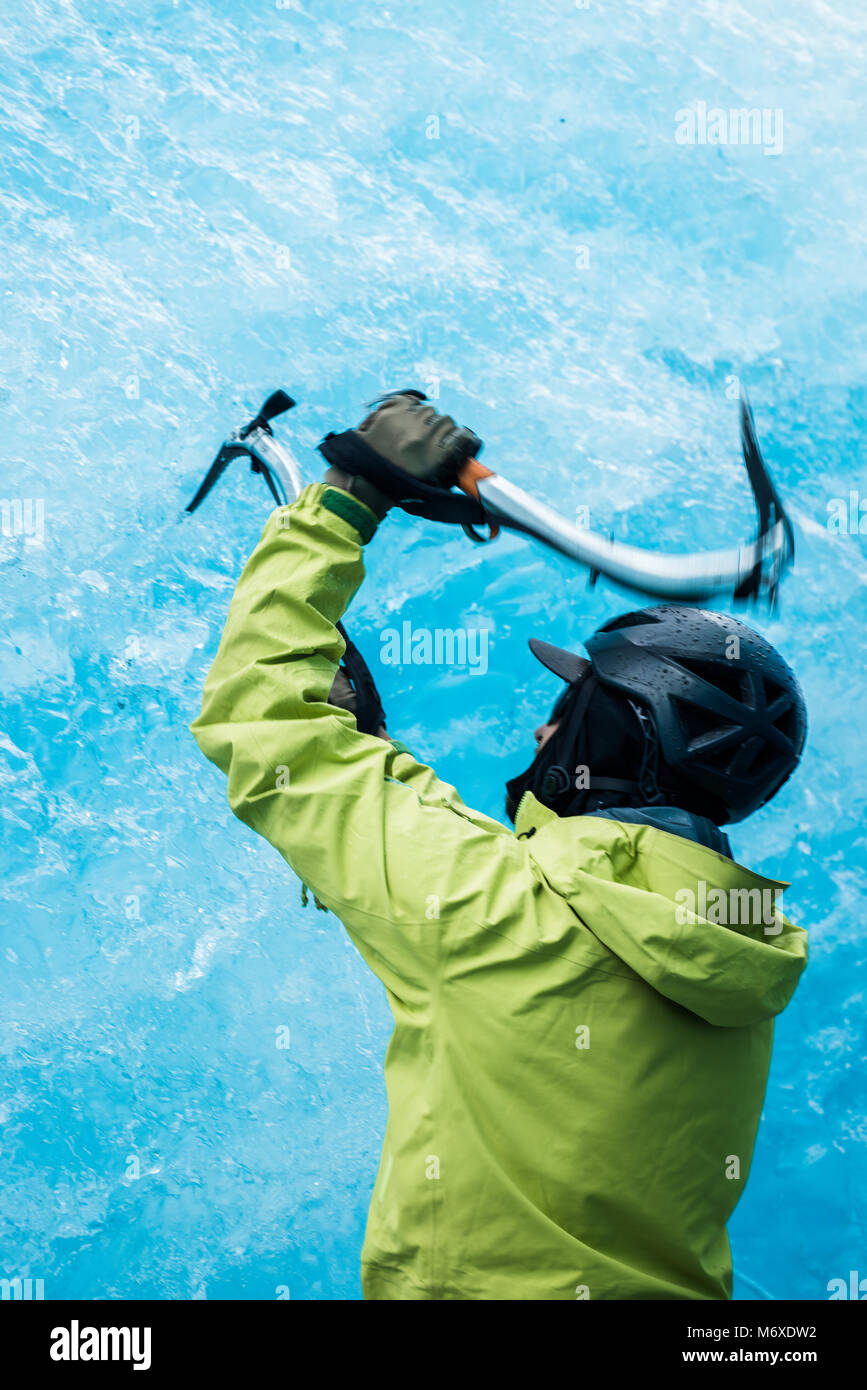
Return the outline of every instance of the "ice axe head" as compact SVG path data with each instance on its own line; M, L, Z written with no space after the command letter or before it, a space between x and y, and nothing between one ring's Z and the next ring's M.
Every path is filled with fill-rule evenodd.
M267 398L256 417L239 432L241 438L247 438L255 429L263 429L267 434L272 434L269 421L274 418L294 407L296 403L284 390L278 389Z

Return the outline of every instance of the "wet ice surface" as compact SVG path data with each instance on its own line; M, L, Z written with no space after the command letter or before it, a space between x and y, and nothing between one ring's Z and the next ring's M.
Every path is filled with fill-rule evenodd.
M280 384L303 404L283 425L312 480L322 433L354 423L365 400L388 386L439 383L441 404L484 436L491 465L622 538L687 547L724 544L753 523L738 453L732 377L748 383L762 440L798 526L798 562L777 617L756 620L801 674L812 714L809 750L797 782L732 840L743 861L792 882L788 912L812 929L812 967L781 1024L754 1171L731 1229L740 1297L824 1298L827 1281L863 1264L865 1152L863 950L864 538L828 531L828 502L864 485L861 439L865 376L863 86L867 23L855 3L640 5L483 3L354 7L286 1L280 5L156 4L143 16L109 3L5 6L0 101L3 232L0 376L2 498L44 499L44 544L2 537L3 1076L0 1085L0 1274L44 1277L46 1297L357 1298L358 1255L386 1110L380 1068L390 1022L383 994L332 917L300 906L298 885L275 852L230 817L223 782L188 735L237 574L269 510L262 485L237 469L194 519L179 516L221 438ZM375 541L349 627L379 673L390 725L481 809L500 815L503 781L529 761L530 734L555 687L525 649L530 634L569 644L631 602L515 537L482 551L459 535L398 516ZM407 618L417 628L481 623L491 630L488 674L378 665L380 631ZM696 102L784 110L784 150L677 144L675 112Z

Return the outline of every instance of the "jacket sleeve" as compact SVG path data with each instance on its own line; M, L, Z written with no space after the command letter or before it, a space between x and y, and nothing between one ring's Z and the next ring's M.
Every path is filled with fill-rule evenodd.
M233 813L272 843L322 903L340 917L367 962L395 995L406 1000L429 990L450 936L480 932L515 911L516 896L536 885L526 848L506 827L465 807L455 791L401 748L357 731L354 715L326 703L344 644L335 626L363 579L362 534L352 508L373 519L358 502L320 484L306 488L294 504L273 513L236 589L216 658L206 681L201 715L191 727L201 749L228 776L228 796Z

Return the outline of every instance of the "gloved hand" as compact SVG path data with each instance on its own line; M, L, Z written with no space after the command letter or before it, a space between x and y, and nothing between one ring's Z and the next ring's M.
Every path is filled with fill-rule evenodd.
M410 394L399 394L385 399L357 428L365 443L390 462L413 476L428 482L451 486L457 469L468 455L468 438L475 439L469 432L458 427L450 415L439 416L431 404ZM352 493L367 505L381 519L393 504L392 500L367 480L331 466L324 475L326 483Z

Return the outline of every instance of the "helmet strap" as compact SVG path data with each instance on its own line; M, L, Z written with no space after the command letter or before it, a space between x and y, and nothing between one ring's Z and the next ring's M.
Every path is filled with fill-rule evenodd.
M644 746L638 780L638 790L646 805L661 804L665 799L659 787L658 778L660 749L655 722L649 712L642 705L630 699L628 702L639 722L644 738Z
M560 816L576 816L619 805L658 805L670 800L658 782L660 750L654 719L644 707L631 699L626 701L636 717L642 734L642 757L637 777L632 779L589 774L584 785L576 787L576 768L587 764L587 717L589 705L600 683L591 669L580 680L580 684L561 696L557 706L565 705L557 731L523 774L507 783L507 792L514 809L525 791L529 790ZM559 713L556 705L551 722Z
M658 805L669 799L660 787L658 779L660 752L655 723L649 712L639 703L630 699L627 703L637 718L643 738L642 757L637 779L631 779L588 775L586 786L581 788L560 814L575 816L619 804ZM585 680L567 736L572 738L572 747L577 747L579 738L586 743L586 731L584 726L588 705L599 683L591 673ZM572 783L572 779L563 767L555 766L549 770L546 780L557 778L556 792L563 794Z

